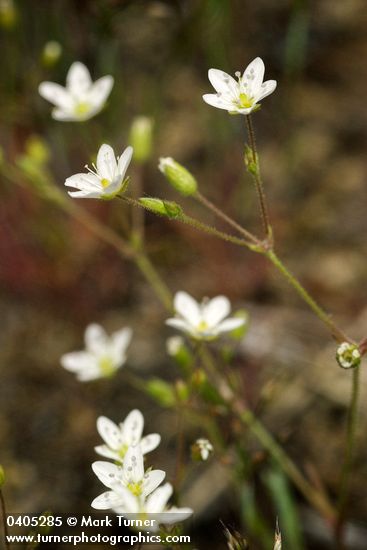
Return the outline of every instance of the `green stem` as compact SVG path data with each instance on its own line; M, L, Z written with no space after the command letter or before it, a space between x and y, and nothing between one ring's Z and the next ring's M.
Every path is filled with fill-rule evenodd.
M250 114L245 117L247 128L250 145L252 152L252 159L254 166L254 170L250 172L254 180L258 196L262 220L265 233L267 238L271 238L272 232L270 224L267 203L264 188L261 177L260 173L260 169L256 145L255 133L253 127L251 115Z
M345 456L342 469L338 503L338 531L342 532L342 528L344 521L345 511L348 499L350 483L352 475L353 459L356 442L356 438L358 414L358 406L360 390L360 366L358 366L353 369L353 376L351 398L348 411L346 445Z
M155 291L160 300L167 310L171 311L173 306L172 305L172 297L171 293L169 289L163 280L160 276L152 263L149 258L144 252L139 252L132 258L146 279L150 284Z
M257 246L261 247L262 243L255 235L248 231L239 224L234 220L228 216L201 193L198 190L194 196L207 208L212 211L215 215L223 220L235 229L247 239L253 242Z
M332 523L335 521L335 512L325 495L316 490L308 481L282 448L249 409L245 408L241 404L241 408L237 411L240 419L251 431L280 467L293 482L294 484L306 498L310 504Z
M241 246L245 246L251 249L255 246L248 242L243 239L230 235L215 228L209 225L203 223L195 219L184 214L177 218L177 221L180 221L197 229L207 233L214 236L218 237L223 240Z
M339 342L352 342L349 337L342 332L335 324L331 318L316 302L298 280L288 269L279 258L273 250L265 252L265 255L276 268L286 279L317 316L330 330L335 339Z
M0 488L0 502L1 512L3 524L4 539L5 545L6 550L10 550L10 546L8 540L8 534L7 517L6 510L5 501L2 490Z

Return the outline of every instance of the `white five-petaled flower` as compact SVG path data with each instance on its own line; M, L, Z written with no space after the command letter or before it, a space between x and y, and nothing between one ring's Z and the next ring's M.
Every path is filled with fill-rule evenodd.
M245 319L235 318L224 319L230 314L231 308L229 300L224 296L218 296L210 300L204 299L200 304L184 291L178 291L174 298L174 308L176 313L176 317L167 319L165 324L183 331L191 337L198 340L211 340L216 338L222 333L230 332L240 327L245 323Z
M142 499L136 496L123 485L114 486L113 490L104 493L92 501L92 507L99 510L103 510L112 509L118 514L135 520L139 519L143 520L150 519L150 523L149 527L141 527L156 532L161 524L172 524L180 522L191 516L194 511L190 508L186 507L178 508L167 504L173 492L172 484L166 483L155 489L146 499Z
M114 460L118 462L122 462L129 447L139 445L143 455L155 449L159 444L161 439L160 435L155 433L142 437L144 422L144 418L142 414L139 410L135 409L130 412L123 422L117 425L109 419L103 416L97 418L97 429L105 444L95 447L95 451L100 455Z
M124 188L126 182L125 178L125 174L131 160L133 150L130 146L125 149L121 156L116 158L111 145L103 144L100 148L97 155L96 165L93 164L93 171L86 166L88 172L76 174L66 179L65 186L77 189L79 191L68 191L70 196L76 198L94 198L111 199Z
M67 370L75 373L78 379L83 382L113 375L126 361L126 351L131 339L132 331L130 328L124 328L114 333L109 337L101 326L96 324L91 324L86 328L85 335L85 350L64 354L61 358L61 364Z
M265 69L264 64L261 58L257 57L248 65L242 76L240 72L236 72L237 82L233 77L221 70L215 69L209 69L208 76L210 81L217 93L203 95L204 101L210 105L218 108L227 110L230 114L242 114L247 115L255 109L260 101L273 92L276 88L277 82L274 80L263 81Z
M42 97L55 105L55 107L52 112L52 117L57 120L64 121L84 121L91 118L102 110L111 91L114 81L113 77L109 75L103 77L92 83L89 71L83 63L79 62L74 62L71 66L67 74L65 87L53 82L42 82L39 86L39 92Z
M129 447L123 460L122 466L118 466L109 462L99 461L92 463L92 469L101 482L110 490L93 500L92 507L99 509L109 509L109 504L113 503L113 507L125 504L126 492L122 489L126 489L135 497L142 501L161 484L165 477L165 472L161 470L149 470L145 472L143 454L139 445ZM122 496L120 505L116 494Z

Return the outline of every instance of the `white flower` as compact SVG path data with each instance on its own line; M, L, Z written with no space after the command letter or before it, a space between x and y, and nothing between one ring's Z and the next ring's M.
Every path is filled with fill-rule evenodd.
M192 447L192 451L194 459L200 459L198 460L206 461L214 450L212 445L208 439L202 438L198 438Z
M121 156L116 158L112 147L104 143L100 148L97 155L96 165L93 164L93 171L86 166L88 173L78 173L66 179L65 186L69 187L73 187L79 191L68 191L70 196L76 198L96 198L111 199L124 188L126 182L125 178L125 174L131 160L133 150L130 146L125 149Z
M264 64L261 58L257 57L248 66L241 77L241 72L236 72L237 81L228 74L223 71L216 69L209 69L208 76L210 81L217 93L203 95L204 101L210 105L218 108L227 110L230 113L247 115L255 109L260 101L273 92L276 88L277 82L274 80L263 81L265 69Z
M79 381L87 381L110 376L126 362L126 350L131 340L132 332L131 328L124 328L114 333L109 337L101 326L96 324L91 324L86 328L85 335L85 351L80 351L68 353L61 357L61 364L65 369L75 373Z
M109 75L102 77L93 83L88 69L82 62L74 62L69 69L66 79L66 88L54 82L42 82L39 86L39 92L42 97L55 105L55 107L52 112L52 117L57 120L66 121L84 121L89 119L101 111L112 88L114 81L113 77Z
M111 498L115 506L124 506L126 492L121 489L126 488L133 496L138 497L139 501L144 501L149 494L151 493L161 484L165 477L165 472L161 470L152 470L144 471L144 461L142 451L139 445L129 447L123 460L122 466L118 466L109 462L99 461L93 463L92 468L95 474L104 485L110 489L107 493ZM107 502L111 502L105 492L93 501L92 506L98 509L108 509ZM116 497L116 494L122 496L121 505Z
M92 503L93 508L101 510L112 509L118 514L135 520L140 519L144 520L150 519L151 524L146 529L153 532L158 530L160 524L172 524L180 522L186 519L192 515L193 510L186 507L182 508L170 507L167 504L173 492L172 484L167 483L155 489L145 500L133 495L125 486L115 486L113 490L105 493L96 498ZM150 513L153 516L149 517Z
M240 327L245 323L245 319L235 318L224 319L230 314L231 308L229 300L224 296L218 296L210 300L204 299L200 304L185 292L181 291L176 293L174 300L174 307L177 317L166 320L166 324L183 331L193 338L199 340L212 340L219 336L221 333L230 332Z
M105 444L95 447L95 451L100 455L114 460L121 463L129 447L139 445L143 454L145 454L153 450L159 445L161 438L159 434L150 434L142 438L144 423L144 418L142 414L139 410L135 409L130 412L123 422L117 425L109 419L103 416L97 418L97 429Z

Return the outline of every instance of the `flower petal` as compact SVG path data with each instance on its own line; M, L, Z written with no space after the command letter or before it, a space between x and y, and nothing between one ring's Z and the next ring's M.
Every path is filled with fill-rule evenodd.
M101 193L102 187L99 179L94 174L90 173L79 173L72 176L68 177L65 181L64 185L66 186L85 191L97 192Z
M164 485L158 488L153 492L149 496L146 503L146 509L147 513L161 513L165 508L173 492L173 486L169 483L165 483Z
M167 474L161 470L153 470L146 473L144 476L143 488L142 497L145 498L155 490L161 484Z
M215 326L230 314L231 308L229 300L224 296L217 296L211 300L202 307L202 312L204 321L211 327Z
M118 162L117 171L122 180L123 179L124 179L126 171L130 163L132 156L133 152L133 148L130 146L128 146L119 158Z
M105 354L108 347L108 338L106 333L104 329L99 325L94 323L87 326L85 333L85 341L86 349L91 353L97 356Z
M233 112L237 111L237 108L226 100L226 99L221 97L216 94L205 94L202 96L204 101L208 104L214 107L222 109L229 111L233 111Z
M92 84L90 73L86 66L82 63L77 61L72 64L68 72L66 79L66 83L67 87L73 95L75 97L79 100L85 98L85 94Z
M123 442L128 445L135 446L139 443L142 435L144 424L144 419L142 413L137 409L130 411L123 424L122 432L123 438Z
M158 522L164 524L171 524L180 522L185 520L193 514L193 510L189 508L181 508L171 507L170 509L163 513L159 515L159 519L157 519Z
M237 81L231 76L225 72L221 70L215 69L210 69L208 72L208 77L211 83L215 90L219 93L228 93L235 98L238 94L239 86Z
M132 336L132 329L127 327L113 333L111 337L111 344L113 356L116 364L119 364L125 362L126 356L126 350L130 343Z
M114 464L104 461L97 461L92 464L92 468L94 473L103 484L109 488L113 489L115 485L121 484L121 481L123 481L122 473L122 469Z
M195 326L200 323L201 319L201 314L199 305L190 295L183 291L176 292L174 299L174 307L176 312L191 324Z
M108 491L103 493L97 497L92 501L91 506L95 509L100 510L104 510L111 509L117 506L124 506L125 500L123 496L112 491Z
M123 463L123 471L125 478L128 482L132 482L136 483L142 480L144 476L144 465L142 452L139 445L133 446L128 449L125 455Z
M191 334L193 329L192 328L187 322L182 319L174 318L170 318L165 321L165 324L172 327L185 332Z
M258 93L254 98L255 102L259 102L260 101L269 95L274 92L277 86L277 81L275 80L269 80L265 82L260 86Z
M227 319L218 325L216 328L218 334L220 333L229 332L238 328L244 325L245 321L245 319L235 318L229 318L231 319Z
M157 446L160 444L161 438L160 434L154 433L146 436L141 439L140 444L141 449L143 454L147 454L147 453L152 451L157 448Z
M116 171L117 167L117 163L115 155L113 150L111 146L107 144L103 144L98 151L96 163L98 173L102 179L106 179L111 182L113 181Z
M78 352L71 352L63 355L60 360L62 366L67 370L73 372L77 372L89 368L91 364L95 364L95 359L89 353L84 351Z
M93 82L88 92L87 101L93 104L98 110L102 109L112 89L114 82L113 76L107 75Z
M111 449L118 450L124 443L122 435L120 430L118 426L111 420L104 416L100 416L97 420L97 430L100 436Z
M260 57L257 57L248 65L243 74L241 81L241 87L243 87L247 95L253 97L257 94L261 85L263 81L265 69L264 63Z
M118 453L112 450L106 445L101 445L94 447L95 452L101 456L105 458L111 459L118 462L122 462L122 460Z
M56 83L46 81L41 83L38 89L41 96L48 101L60 108L68 111L72 110L74 105L74 101L72 97L68 91L63 87Z

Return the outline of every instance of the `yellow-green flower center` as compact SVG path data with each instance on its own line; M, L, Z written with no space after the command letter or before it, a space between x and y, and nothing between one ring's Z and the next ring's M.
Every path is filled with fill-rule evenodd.
M209 327L207 322L203 320L198 324L197 329L198 331L203 332L201 331L206 331L208 328Z
M101 181L102 187L105 188L109 186L111 182L109 182L111 181L105 178L104 177Z
M108 377L112 375L115 371L114 364L111 358L107 356L99 358L99 367L103 376Z
M81 116L85 115L89 112L90 108L90 104L86 102L79 102L75 107L75 109L74 110L76 115Z
M135 496L140 496L142 492L141 482L133 483L135 482L130 482L127 486L127 487L131 493Z
M126 444L124 444L118 451L119 456L123 459L128 449L128 445Z
M239 98L239 106L242 108L248 108L252 107L253 103L253 99L246 94L244 93L240 93Z

